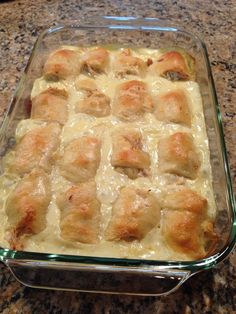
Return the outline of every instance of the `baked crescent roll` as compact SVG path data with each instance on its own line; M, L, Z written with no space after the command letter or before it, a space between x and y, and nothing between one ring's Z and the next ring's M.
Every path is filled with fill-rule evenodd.
M81 184L77 186L73 186L66 191L65 193L61 194L57 197L57 203L61 211L61 219L60 223L61 237L67 240L71 241L75 241L85 243L96 243L98 240L100 225L100 203L96 196L96 186L95 182L87 182Z
M110 98L106 95L100 91L98 89L94 80L88 80L80 80L76 81L76 89L82 91L84 94L84 99L81 100L77 103L76 108L76 112L79 112L84 113L98 117L103 117L109 115L111 110L110 103Z
M176 251L184 253L188 255L192 258L197 259L205 256L206 252L204 248L203 236L200 223L198 221L196 214L188 211L181 211L165 210L162 221L162 228L163 234L167 243L171 247Z
M121 130L121 129L113 133L112 138L113 147L111 163L115 168L118 171L127 175L133 180L139 176L144 176L148 174L148 170L150 166L150 157L147 152L143 151L142 136L139 130L132 129L127 129Z
M172 191L167 193L162 203L163 210L162 221L162 233L168 245L173 249L178 252L184 253L192 259L197 259L202 258L209 252L216 242L216 235L213 229L213 225L211 221L207 216L207 200L197 193L187 188L182 188L176 191Z
M153 63L150 67L150 71L172 81L176 81L183 80L183 81L190 80L195 80L195 60L192 56L187 53L182 49L177 48L175 49L169 49L163 51L163 53L156 62Z
M166 138L161 139L158 146L159 162L160 171L174 174L185 177L191 179L196 179L200 166L200 162L199 157L194 144L192 136L190 134L182 132L178 132Z
M100 163L100 157L101 141L95 137L89 136L83 136L83 137L73 140L64 148L64 153L61 157L58 162L61 175L65 177L68 180L74 183L78 183L87 181L95 176Z
M167 93L163 94L158 97L157 105L156 109L154 113L157 119L162 121L175 123L185 125L189 127L191 127L191 115L187 98L183 90L174 90Z
M43 70L43 74L46 79L50 80L54 80L65 79L76 76L79 74L82 66L80 55L80 53L74 50L66 49L61 49L55 51L51 53L45 63Z
M96 74L103 72L105 72L107 66L109 61L109 54L107 50L101 47L98 47L87 51L82 57L83 66L84 66L89 73L93 75Z
M117 77L124 77L128 75L132 75L143 76L146 70L147 66L146 62L144 61L140 58L132 56L131 50L129 49L124 49L116 58L113 64L113 68L114 72Z
M148 92L146 84L140 81L132 80L133 81L128 81L120 84L118 87L115 98L114 110L113 111L114 115L126 121L132 121L136 120L142 116L146 112L152 112L154 108L153 100L152 99Z
M67 106L68 100L68 94L65 90L61 90L56 88L48 88L48 89L42 92L36 96L32 99L32 106L31 117L32 119L53 120L58 122L62 124L65 124L67 120L68 114L68 110Z
M200 195L196 192L188 188L183 187L182 189L182 187L175 191L171 191L166 193L165 196L162 201L162 207L167 208L173 210L186 210L203 216L206 214L207 208L207 200Z
M24 245L24 237L27 235L37 234L46 228L46 214L51 198L51 190L49 177L42 169L36 168L22 179L19 182L9 196L6 205L6 213L8 218L9 228L9 235L8 239L12 249L23 249Z
M149 231L159 224L160 216L160 208L158 204L158 201L154 195L147 190L130 187L124 187L120 192L120 194L113 207L112 217L107 228L106 233L106 239L113 241L117 241L122 240L127 241L140 240L144 238Z
M41 126L31 130L24 135L16 146L13 162L10 167L10 170L20 175L22 175L31 171L38 166L42 167L45 171L50 171L53 160L53 155L58 147L59 143L59 137L61 130L60 125L56 122L51 122L45 126Z

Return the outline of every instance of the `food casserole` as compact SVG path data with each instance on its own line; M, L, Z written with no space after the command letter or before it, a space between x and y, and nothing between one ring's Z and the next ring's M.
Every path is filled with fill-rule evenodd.
M220 237L216 248L207 258L193 262L174 262L143 259L127 259L77 256L67 255L32 253L2 249L2 259L12 270L19 280L32 286L40 286L88 291L95 291L119 293L150 294L159 294L167 292L173 289L181 282L196 271L207 268L221 260L232 248L235 236L235 215L230 180L228 176L225 158L221 129L218 124L216 113L217 107L204 45L196 38L174 28L157 25L157 21L150 19L141 20L137 19L122 18L112 19L107 17L100 21L96 27L84 24L80 26L58 27L50 29L41 35L37 43L26 71L26 77L21 81L20 88L9 110L10 115L7 117L10 121L5 120L2 127L3 155L5 149L14 143L14 128L19 120L25 118L28 114L26 105L35 79L41 76L42 66L45 61L45 57L52 51L63 45L90 46L108 45L117 44L128 47L152 48L177 46L184 49L196 59L196 79L200 87L210 148L214 192L217 209L216 230ZM222 177L225 185L223 190L222 183ZM217 133L218 139L214 138Z

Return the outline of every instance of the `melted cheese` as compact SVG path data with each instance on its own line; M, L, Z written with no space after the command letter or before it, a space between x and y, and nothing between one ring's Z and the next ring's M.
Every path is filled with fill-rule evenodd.
M111 139L111 133L118 127L127 127L127 123L121 121L112 115L102 118L98 118L81 113L75 114L75 104L83 98L83 93L77 91L73 81L48 82L42 77L36 80L33 87L31 97L35 96L49 87L65 88L69 94L69 118L62 131L60 150L71 140L87 134L95 135L102 140L101 157L101 162L95 178L97 186L97 195L102 204L101 209L102 217L100 243L95 245L72 243L61 238L59 229L60 213L55 201L56 195L72 185L60 175L55 165L50 175L52 183L53 193L47 216L47 228L39 234L31 236L27 239L25 247L26 251L82 255L171 260L185 260L189 258L183 254L172 251L165 243L160 231L160 225L153 229L142 241L124 242L117 243L105 241L103 235L112 213L112 205L118 196L120 188L126 185L150 189L157 197L161 197L162 192L171 189L172 185L182 184L198 192L208 200L208 214L213 220L215 215L215 206L211 180L212 182L208 143L205 127L200 91L197 82L171 82L161 77L146 75L142 80L147 83L150 92L155 102L158 94L178 88L183 88L187 95L192 117L192 127L190 128L175 124L158 121L152 113L146 113L141 120L128 124L141 130L143 136L144 150L150 154L151 160L151 177L142 177L132 180L126 176L115 171L110 163L112 146ZM196 180L190 180L169 174L164 174L159 171L157 144L159 139L174 133L178 131L191 132L200 155L201 163L199 174ZM0 183L0 219L1 223L0 236L0 246L9 247L4 235L8 226L4 205L6 198L15 185L19 178L10 175L6 172L1 178ZM121 79L114 78L111 67L107 73L95 76L96 83L99 89L111 98L111 108L113 105L114 95L117 85L126 80L137 79L136 75ZM17 142L26 132L46 122L28 119L20 122L16 130L16 138ZM133 54L145 60L149 58L157 58L159 54L158 50L138 49ZM119 50L111 50L111 59L117 54ZM87 78L87 76L80 74L79 79ZM11 154L5 160L7 170L7 162Z

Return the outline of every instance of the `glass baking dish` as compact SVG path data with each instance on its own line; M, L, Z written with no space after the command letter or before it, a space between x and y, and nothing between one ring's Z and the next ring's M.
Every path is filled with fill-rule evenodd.
M124 46L154 48L176 46L183 48L193 56L196 60L197 81L200 87L203 103L205 120L209 142L213 181L213 186L217 210L215 229L219 236L219 240L214 252L209 256L200 260L188 262L182 262L94 257L52 254L16 251L5 248L0 248L0 260L9 267L16 278L25 285L53 289L73 290L95 292L146 295L160 295L169 293L175 290L187 279L198 272L212 267L224 259L230 252L234 245L236 237L236 209L232 189L223 135L222 122L206 49L204 43L195 36L178 28L167 26L165 22L158 19L148 18L143 19L132 17L106 17L72 24L68 26L55 26L44 31L39 37L35 45L31 56L14 97L5 115L0 132L0 152L2 157L14 144L14 134L17 123L22 119L29 117L29 99L34 80L40 76L45 59L48 54L62 45L72 45L85 46L118 44Z

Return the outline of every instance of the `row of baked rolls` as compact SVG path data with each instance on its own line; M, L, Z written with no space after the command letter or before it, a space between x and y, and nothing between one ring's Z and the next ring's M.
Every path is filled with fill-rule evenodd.
M187 178L193 180L197 178L200 166L200 158L193 141L192 135L184 132L178 132L166 137L160 139L158 143L158 160L159 168L162 173L168 173ZM115 170L127 175L131 179L136 179L137 177L150 175L150 166L151 162L149 154L143 150L143 143L141 131L134 129L128 129L124 130L120 129L112 133L112 141L113 145L111 163Z
M135 80L122 83L118 86L116 91L113 112L114 115L125 121L135 121L142 117L144 113L149 112L153 112L157 120L185 125L186 126L191 127L191 115L188 101L187 97L185 93L182 89L177 89L166 93L160 94L157 98L155 102L151 96L147 86L144 82Z
M168 191L160 200L148 190L131 187L126 187L121 189L120 193L113 206L112 216L105 232L105 239L112 241L126 241L141 240L154 228L160 225L160 210L163 209L161 232L167 244L175 251L183 253L192 258L202 258L211 249L216 241L216 237L211 220L207 217L207 200L191 190L183 187L175 191ZM37 168L23 178L9 196L6 205L6 212L8 216L10 231L8 238L11 248L16 249L23 249L25 236L38 233L44 230L46 226L46 212L51 199L51 190L49 176L41 169ZM61 212L60 230L62 238L71 241L93 244L99 242L101 216L100 211L100 203L96 195L96 186L94 182L87 182L79 185L70 187L67 191L58 195L56 200Z
M200 166L200 160L193 141L191 134L182 132L178 132L161 139L158 144L158 148L159 168L161 172L173 174L193 180L197 178L198 173ZM143 148L143 141L141 131L129 128L125 130L121 129L115 130L112 134L112 149L111 164L115 170L126 175L131 179L136 179L137 177L150 175L150 165L151 163L150 156ZM87 136L83 136L74 140L67 144L59 159L58 163L61 174L67 179L74 183L84 182L94 178L100 164L101 154L101 141L95 137Z
M141 131L134 129L117 129L112 134L112 149L111 164L116 171L126 175L131 179L135 179L141 176L150 176L150 156L143 148L143 141ZM58 163L61 175L67 179L74 183L84 182L94 178L100 164L101 156L101 141L95 137L87 136L83 136L73 140L65 147L64 151L60 157ZM161 139L158 144L159 168L161 172L168 173L187 178L193 180L197 178L198 173L200 166L200 159L193 141L192 136L188 133L178 132Z
M37 95L32 98L31 119L39 119L49 121L56 121L63 125L67 122L68 118L69 96L66 90L50 87ZM75 110L76 113L80 112L99 117L109 116L111 110L110 105L110 98L97 89L95 82L87 80L82 80L76 83L77 89L82 91L84 95L83 99L77 103Z
M212 250L216 242L216 234L214 233L212 221L207 214L207 200L200 195L190 189L184 187L165 193L162 197L158 198L148 190L130 187L126 187L121 190L119 195L113 206L112 217L108 225L105 235L107 240L118 241L122 240L126 241L141 240L146 236L149 231L156 227L160 227L164 242L175 251L181 253L185 254L191 259L198 259L203 257ZM163 210L162 218L160 221L160 210Z
M85 51L83 54L79 51L70 49L59 49L51 53L46 61L44 65L43 72L45 78L49 80L55 80L62 79L73 78L80 74L84 70L88 72L93 75L97 73L104 72L109 61L109 54L107 50L99 47L94 49Z
M204 257L213 248L216 241L216 237L211 219L207 216L207 200L195 192L187 188L182 187L177 190L170 191L159 199L149 190L132 187L125 187L120 190L120 193L113 205L112 216L107 226L104 234L107 241L124 241L128 242L136 240L140 241L153 229L159 227L165 243L174 251L185 254L191 259L196 259ZM100 211L100 203L96 196L96 186L94 182L88 182L69 188L64 194L60 194L57 198L57 203L62 212L62 217L60 226L61 230L61 237L67 240L91 244L98 243L101 232L100 227L101 216ZM161 209L163 209L163 214L161 220Z
M55 160L55 153L59 144L59 136L61 129L59 125L53 122L36 128L26 133L19 142L16 147L14 152L14 156L10 166L10 170L22 176L31 171L36 167L40 167L49 172L52 164ZM83 136L73 140L66 145L63 151L58 158L57 164L59 167L61 175L73 183L77 183L92 179L95 175L100 163L101 155L101 141L95 137L89 136ZM132 178L136 178L140 172L146 174L150 164L150 159L148 154L142 150L142 140L141 133L137 130L128 130L115 132L112 137L113 145L113 152L111 162L115 169L126 174Z
M144 76L147 71L152 74L161 76L170 80L190 80L195 78L195 61L192 56L191 56L182 49L167 49L157 58L148 58L145 60L134 56L131 49L121 49L112 62L111 69L116 77L123 77L131 75L136 75L140 77ZM92 49L85 49L75 50L63 48L52 52L46 61L43 69L43 73L46 79L53 80L73 78L83 72L85 72L93 76L100 73L106 73L110 64L110 52L104 48L100 47L96 47Z
M101 154L101 141L95 137L89 136L84 136L73 140L67 144L61 154L57 163L59 167L61 175L73 183L80 183L94 178L100 164ZM119 128L112 133L112 147L111 164L115 170L126 175L131 179L136 179L137 177L150 175L150 165L151 163L150 156L143 148L143 141L141 131L129 128L125 130ZM194 144L191 134L182 132L178 132L161 139L158 144L159 168L161 172L174 174L180 176L190 179L196 179L200 165L200 160Z
M216 238L211 220L207 216L207 200L188 188L179 188L179 190L167 192L160 200L148 190L131 187L121 188L120 194L113 206L112 216L105 233L106 240L118 241L122 240L126 241L139 240L143 239L150 230L159 225L160 221L160 209L163 208L163 213L161 230L166 242L172 249L186 254L193 258L203 257L212 246ZM10 229L8 240L12 249L22 249L24 245L24 239L26 235L40 233L46 226L46 217L47 209L51 199L51 190L49 177L42 169L36 168L22 179L8 197L6 207ZM99 239L101 215L100 210L100 203L96 195L96 186L94 182L87 182L79 185L70 187L66 192L57 196L57 203L61 211L61 221L60 226L62 239L86 243L96 243Z
M160 209L156 197L151 193L144 189L138 189L130 187L126 187L121 190L118 199L114 202L112 217L105 233L105 238L112 241L123 240L125 241L140 240L153 228L159 223L160 217ZM60 225L61 233L61 237L67 240L72 241L92 244L99 242L101 216L100 209L100 203L96 195L96 185L93 181L70 187L65 193L60 194L57 198L57 202L58 206L61 210L61 221Z
M101 154L101 140L93 136L83 136L73 140L67 144L62 152L56 159L56 154L59 144L61 128L59 124L55 122L51 122L46 125L39 126L28 132L21 138L14 151L11 162L9 164L9 170L22 176L37 167L42 167L45 171L50 172L52 164L56 162L59 167L62 176L74 183L84 182L95 177L98 168L100 164ZM159 140L158 147L159 169L164 173L169 173L188 178L193 180L197 177L200 166L200 159L193 141L191 134L183 132L178 132ZM151 163L149 154L143 148L143 141L141 131L129 128L125 130L119 128L112 133L112 150L111 163L115 170L126 175L133 180L139 176L146 176L150 173L149 169Z
M113 109L111 110L110 101L109 97L99 90L94 80L88 79L83 80L76 80L75 85L77 90L82 92L83 98L76 103L75 110L76 113L84 113L98 117L104 117L113 114L124 121L135 121L141 118L145 112L153 112L157 120L184 125L191 128L191 114L187 97L185 93L182 89L178 89L159 95L155 103L151 96L145 83L141 81L134 80L125 82L118 85L115 95ZM31 118L52 121L56 121L64 125L68 118L68 93L64 90L51 87L32 98L32 105Z
M27 173L31 172L34 169L39 167L50 173L52 165L56 163L59 167L61 175L70 181L75 182L73 183L83 182L92 178L95 176L97 169L100 163L100 158L101 141L95 137L87 136L83 136L70 142L65 148L62 154L58 153L58 149L59 145L61 128L59 124L55 122L51 122L46 125L43 125L35 128L26 133L20 140L13 152L12 160L9 164L9 171L17 174L23 176Z

